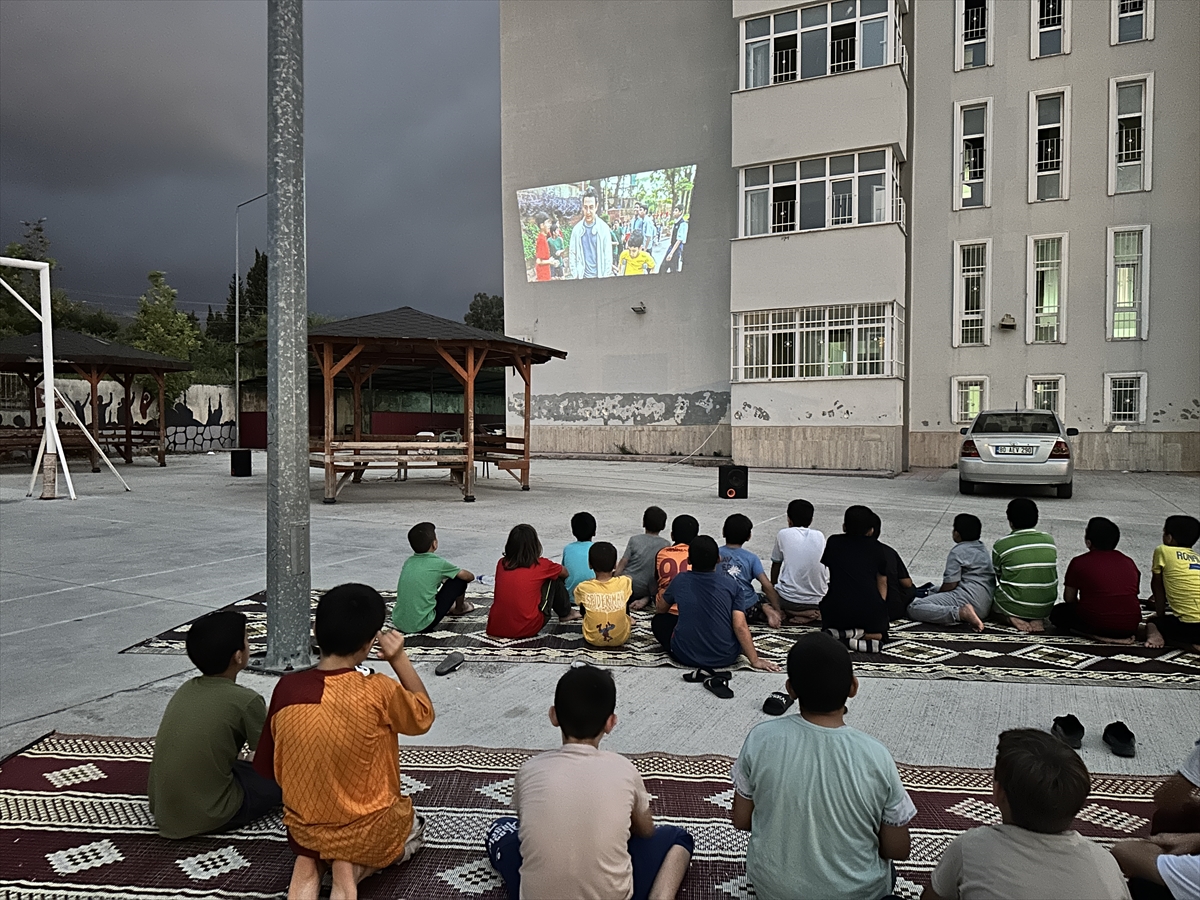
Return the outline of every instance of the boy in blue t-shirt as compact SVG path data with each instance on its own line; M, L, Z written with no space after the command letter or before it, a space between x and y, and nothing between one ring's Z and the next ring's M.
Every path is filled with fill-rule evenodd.
M783 618L778 596L757 555L743 548L752 535L752 521L744 514L733 514L726 519L722 530L726 545L720 548L721 570L737 581L739 592L738 608L744 612L749 623L761 622L764 618L771 627L778 628L782 624ZM765 602L761 601L753 585L755 579L761 584Z
M576 540L563 548L562 565L567 571L568 575L565 587L569 597L574 597L574 589L583 582L596 577L588 562L589 554L597 528L596 518L588 512L580 512L571 517L571 531Z

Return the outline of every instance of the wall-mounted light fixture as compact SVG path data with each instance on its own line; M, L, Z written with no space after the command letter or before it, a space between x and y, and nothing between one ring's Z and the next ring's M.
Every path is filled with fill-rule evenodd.
M636 306L631 307L631 310L637 314L642 315L647 312L647 309L644 303L640 303Z
M1017 325L1016 321L1012 315L1007 313L1002 316L999 322L999 328L1003 330L1012 330L1016 329Z

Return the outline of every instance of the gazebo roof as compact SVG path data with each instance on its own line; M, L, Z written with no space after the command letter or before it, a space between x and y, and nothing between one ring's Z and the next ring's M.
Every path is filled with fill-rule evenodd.
M151 352L97 337L63 329L53 329L54 358L55 364L83 366L99 366L116 373L170 372L192 370L192 365L188 361ZM41 371L43 357L42 336L40 332L0 340L0 371L15 372Z
M405 306L396 309L309 327L310 343L360 344L377 346L388 357L407 356L412 360L424 359L433 362L439 359L435 345L488 347L491 352L487 365L511 365L510 356L531 356L535 364L547 362L552 358L566 358L566 352L480 329ZM401 364L401 359L392 359L394 363Z

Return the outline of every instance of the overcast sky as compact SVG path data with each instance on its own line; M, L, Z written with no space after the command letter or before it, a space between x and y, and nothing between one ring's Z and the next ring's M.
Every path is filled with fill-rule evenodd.
M61 270L55 281L78 298L131 313L152 269L164 270L184 309L223 308L234 263L234 207L266 189L266 0L211 0L164 3L119 0L5 0L0 5L0 245L21 239L21 221L43 217ZM501 293L498 5L492 0L365 2L358 0L309 0L305 5L305 87L309 309L342 317L407 305L459 319L475 292ZM249 267L255 247L267 247L265 199L242 209L242 270Z

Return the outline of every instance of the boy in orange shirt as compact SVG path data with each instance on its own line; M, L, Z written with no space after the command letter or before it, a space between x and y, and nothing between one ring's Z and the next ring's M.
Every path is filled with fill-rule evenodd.
M380 869L408 860L422 845L423 820L415 816L410 799L401 793L397 734L418 735L429 731L435 716L427 691L405 653L403 635L397 631L380 633L387 611L381 595L369 586L354 583L337 586L320 598L314 628L322 659L314 669L283 676L275 689L254 764L260 775L276 779L283 791L284 821L296 860L288 893L289 900L307 900L318 896L323 869L333 866L332 900L357 897L357 883ZM376 641L399 681L357 667L366 659Z

